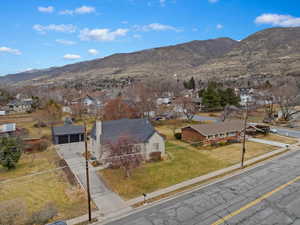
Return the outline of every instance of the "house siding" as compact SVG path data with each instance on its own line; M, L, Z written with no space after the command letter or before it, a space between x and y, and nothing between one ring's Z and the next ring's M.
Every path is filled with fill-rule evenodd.
M145 145L145 158L146 160L150 160L150 154L153 152L161 152L161 156L164 157L165 155L165 143L163 138L164 137L160 136L156 131L150 138L148 141ZM154 145L155 145L158 144L157 146L158 148L156 149Z
M198 142L205 141L206 139L206 137L195 130L189 127L185 128L183 128L182 131L182 140L188 142L192 143L194 142Z

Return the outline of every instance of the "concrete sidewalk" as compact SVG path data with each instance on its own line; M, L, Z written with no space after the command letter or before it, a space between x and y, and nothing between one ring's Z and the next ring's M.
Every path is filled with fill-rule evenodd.
M177 184L151 193L147 193L147 199L153 198L165 194L172 192L177 190L197 183L204 182L215 177L225 174L240 168L240 164L237 164L230 167L225 168L211 173L189 180ZM273 156L277 154L281 153L287 150L286 148L280 148L280 149L270 152L252 159L248 160L245 162L245 166L250 165L254 163ZM142 196L126 201L127 206L131 206L137 203L140 203L144 201L144 198L145 197ZM290 145L289 149L294 149L298 146L296 145Z
M273 141L263 139L253 138L249 138L248 141L250 141L258 143L266 144L282 148L284 148L290 145L285 143Z

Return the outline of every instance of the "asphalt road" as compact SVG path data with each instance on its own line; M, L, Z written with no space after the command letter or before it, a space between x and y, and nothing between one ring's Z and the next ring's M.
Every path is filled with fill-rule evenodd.
M290 130L291 129L280 128L276 127L275 129L277 129L277 133L281 135L293 137L298 138L300 138L300 131Z
M107 223L110 225L215 225L224 224L231 225L235 224L244 225L276 225L300 225L300 151L288 153L279 159L275 159L244 173L219 182L179 197L148 208L114 222Z

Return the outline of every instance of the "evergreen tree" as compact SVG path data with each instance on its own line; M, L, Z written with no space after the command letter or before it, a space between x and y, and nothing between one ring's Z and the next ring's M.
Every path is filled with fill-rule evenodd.
M21 156L22 152L22 148L20 142L20 140L16 138L4 137L2 138L0 138L0 165L9 169L11 169L15 168Z

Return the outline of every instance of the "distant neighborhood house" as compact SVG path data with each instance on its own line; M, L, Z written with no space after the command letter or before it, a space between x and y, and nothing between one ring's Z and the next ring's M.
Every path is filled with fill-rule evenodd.
M25 99L21 100L14 100L8 103L7 106L8 106L10 111L21 113L28 112L32 109L32 99Z
M12 136L17 133L16 123L11 123L7 124L4 124L0 125L0 137L7 136Z
M128 136L134 140L134 145L140 148L141 152L146 160L151 160L151 152L160 152L162 157L165 155L165 146L164 139L153 127L150 122L146 119L123 119L119 120L108 121L100 122L102 121L97 121L94 126L91 133L91 148L92 152L95 156L101 160L105 159L108 149L110 144L117 142L119 138Z

